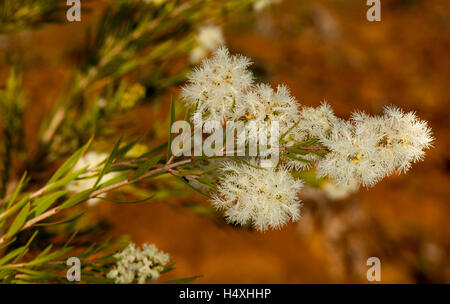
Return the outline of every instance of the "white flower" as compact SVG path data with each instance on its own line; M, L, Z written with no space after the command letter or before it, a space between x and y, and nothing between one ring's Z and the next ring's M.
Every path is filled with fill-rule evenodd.
M89 152L80 158L76 165L74 166L73 171L76 171L86 167L89 169L95 168L107 158L108 154L105 153ZM66 185L66 189L74 193L78 193L92 188L94 186L98 176L91 174L87 173L84 174L78 179L72 181ZM101 180L99 184L101 184L119 175L115 172L111 172L104 175ZM100 200L97 198L91 198L86 202L90 205L95 205Z
M273 4L276 4L281 2L281 0L254 0L253 5L254 10L256 11L260 11Z
M377 144L380 138L375 134L370 134L363 126L344 121L340 121L332 127L329 137L321 139L321 143L331 151L325 157L319 160L317 166L319 176L328 176L335 180L338 184L348 184L355 179L365 186L372 186L385 176L389 168L385 168L383 163L380 160L380 156L377 152Z
M330 134L332 126L338 122L338 118L334 114L330 106L325 101L319 106L314 108L312 107L303 107L300 113L298 122L296 126L284 139L287 141L286 146L291 146L310 139L319 139L327 136ZM291 170L304 170L310 168L312 164L320 159L318 155L311 153L300 156L311 163L304 162L288 158L284 158L284 162L287 168Z
M307 134L309 138L319 138L326 137L330 133L332 126L338 122L338 118L334 114L332 109L326 102L322 102L322 104L318 107L303 107L300 114L300 121L297 127L297 132Z
M367 115L359 113L354 115L353 119L361 125L366 127L371 133L376 133L379 139L378 146L380 156L386 165L399 172L404 172L408 171L412 163L422 160L425 154L424 150L431 146L433 139L431 131L426 122L418 119L416 115L412 112L405 113L400 109L394 106L389 106L384 108L384 115L380 117L371 117Z
M204 122L211 120L218 121L223 121L232 115L234 104L240 101L244 93L250 88L253 83L253 74L246 69L250 64L249 58L238 55L230 56L229 52L224 46L217 50L212 58L203 60L202 65L194 70L188 78L188 84L182 88L182 96L187 105L196 105L196 113L205 114Z
M213 197L212 201L216 207L225 211L225 215L228 222L244 225L248 224L252 224L257 230L264 231L269 228L278 229L290 220L295 221L299 219L300 215L300 201L297 195L298 191L302 188L302 182L293 178L288 171L281 167L277 170L273 169L261 169L242 164L228 163L223 170L225 174L221 180L217 192Z
M217 49L217 48L225 43L225 39L221 28L217 26L213 25L208 25L200 28L196 38L198 45L191 51L190 56L190 61L193 63L197 63L209 53Z
M280 135L288 131L299 120L299 105L295 99L291 96L287 87L283 85L277 87L275 92L269 85L263 84L257 84L255 88L246 93L241 102L235 104L234 120L243 119L248 122L253 121L258 124L263 123L270 125L270 122L277 121L279 125L279 131Z
M318 171L321 176L328 175L340 184L348 184L351 180L355 179L365 186L372 186L385 176L390 175L393 171L406 172L413 163L423 159L425 153L424 149L429 148L433 140L430 129L425 122L418 119L413 112L406 113L395 107L386 107L382 116L372 116L362 113L354 113L350 121L346 122L341 121L332 127L330 135L321 139L321 143L329 148L330 152L318 164Z
M170 255L158 250L154 244L143 244L142 249L136 248L135 244L131 244L120 252L114 255L117 260L116 264L107 275L107 278L114 280L116 284L128 284L133 283L136 279L138 284L143 284L149 280L156 281L159 277L161 272L170 261Z

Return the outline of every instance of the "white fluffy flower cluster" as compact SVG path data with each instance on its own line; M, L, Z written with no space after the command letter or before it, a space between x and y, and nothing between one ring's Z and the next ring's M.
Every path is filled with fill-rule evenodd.
M202 65L191 74L187 85L183 87L182 96L188 106L196 106L195 114L200 114L204 122L213 121L225 122L227 121L253 123L256 129L254 133L250 133L249 137L258 134L260 129L264 128L269 134L272 121L277 121L280 135L290 130L300 118L299 104L291 95L287 87L282 85L275 90L267 84L254 84L252 71L248 70L251 61L247 58L239 55L231 56L224 46L217 50L212 58L203 60Z
M143 284L149 280L156 281L159 277L161 272L170 261L170 255L158 250L154 244L143 244L142 249L136 248L135 244L131 244L120 252L114 255L117 260L116 264L107 275L107 278L114 280L116 284L130 284L136 281L139 284Z
M236 102L242 100L242 95L253 85L253 74L246 68L251 64L248 58L239 55L231 56L226 48L222 47L217 50L212 58L203 60L201 66L193 71L189 76L187 85L182 89L182 96L188 106L196 106L196 112L204 116L204 121L223 121L228 119L232 119L233 108Z
M333 182L327 188L338 197L356 191L360 185L372 186L380 180L395 171L404 172L410 168L411 164L422 159L424 155L424 149L429 148L433 139L427 123L418 119L414 113L405 113L394 107L386 107L382 116L372 116L362 113L354 113L349 121L338 119L326 102L317 107L301 107L285 86L278 86L276 90L265 84L253 84L253 74L248 69L250 60L242 56L231 56L226 48L222 47L216 51L212 58L204 60L201 66L190 75L188 84L183 88L182 96L187 105L195 107L195 114L200 114L204 121L236 122L255 123L258 128L263 125L267 128L276 121L279 126L280 141L278 147L270 147L283 151L280 164L275 168L265 170L246 165L229 164L225 166L225 176L220 180L217 193L213 198L214 205L223 209L229 222L241 224L252 224L256 229L278 228L288 221L297 219L299 204L297 193L303 184L291 176L289 171L305 169L315 164L319 176L328 176ZM260 153L261 159L266 156Z
M208 55L208 53L215 51L217 48L225 43L225 39L221 28L217 26L213 25L206 25L201 27L198 32L196 37L197 45L190 53L190 61L193 63L198 63L202 59Z
M329 135L320 136L321 141L330 151L325 157L318 162L317 167L319 174L323 176L327 175L340 184L350 184L355 180L364 186L372 186L380 180L394 172L406 172L410 167L412 163L422 160L425 154L424 149L429 148L433 140L430 129L425 121L419 120L413 112L405 113L401 110L393 106L384 108L384 114L380 116L372 116L362 113L355 113L349 121L340 120L334 123Z
M82 157L78 161L73 170L75 171L80 170L84 168L91 169L95 168L101 164L109 155L105 153L99 153L91 151L87 153ZM88 173L81 175L78 179L72 181L66 185L66 189L74 193L78 193L90 189L94 186L98 176ZM111 172L104 175L100 181L99 185L119 175L115 172ZM87 201L90 206L94 205L99 202L99 198L92 198Z
M213 203L216 207L225 211L225 215L228 222L243 225L252 225L256 230L264 231L269 228L278 229L290 220L295 221L299 219L300 215L300 201L298 198L297 193L303 186L301 181L294 179L288 171L282 167L265 169L261 169L245 164L238 164L229 162L223 168L224 175L221 180L217 193L213 196Z

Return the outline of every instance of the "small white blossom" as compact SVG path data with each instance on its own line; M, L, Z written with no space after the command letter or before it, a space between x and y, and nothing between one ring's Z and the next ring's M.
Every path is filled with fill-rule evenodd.
M299 103L291 96L287 87L283 85L278 86L276 91L272 89L269 85L263 84L258 84L243 97L242 102L236 103L234 115L235 120L242 119L246 121L253 121L258 124L263 123L270 125L270 122L277 121L279 125L279 133L283 134L289 130L299 120Z
M393 106L389 106L384 108L384 115L380 117L374 117L361 113L353 114L353 120L367 129L367 133L376 134L379 140L377 144L381 160L388 167L399 172L404 172L408 171L412 163L422 160L425 154L424 149L430 148L433 140L431 131L426 122L418 119L414 112L405 113L397 107Z
M360 125L344 121L340 121L332 127L329 137L321 139L321 143L331 151L325 157L319 160L317 166L319 176L328 176L335 180L338 184L349 184L350 181L357 180L365 186L372 186L385 176L387 171L380 159L376 146L379 140L377 134L367 134L366 129Z
M217 50L212 58L204 59L200 67L195 69L188 77L188 84L182 88L182 96L187 105L196 105L196 112L206 116L203 120L223 121L232 116L234 103L241 101L244 94L253 85L253 74L246 68L251 64L248 58L238 55L231 56L225 47L222 47Z
M332 109L326 102L322 102L322 104L318 107L303 107L300 114L300 121L297 127L296 131L304 134L306 133L309 138L319 138L326 137L330 133L332 126L338 122L338 118L334 114Z
M433 139L429 128L426 122L419 120L413 112L406 113L395 107L386 107L382 116L372 116L362 113L354 113L349 122L340 122L334 125L329 136L321 139L322 144L329 148L330 152L318 164L318 174L329 176L341 184L348 184L350 180L356 179L365 186L372 186L385 176L390 175L393 171L406 172L412 164L424 158L424 149L429 148Z
M74 193L78 193L92 188L94 186L97 179L97 176L90 173L85 173L77 179L72 181L66 185L66 189ZM73 171L81 170L83 168L88 167L88 169L92 169L97 167L101 163L109 156L105 153L89 152L80 158L76 165L74 166ZM104 175L101 180L99 184L101 184L117 176L117 172L111 172ZM87 201L87 203L92 206L99 202L99 198L92 198Z
M136 248L135 244L131 244L120 252L114 255L117 260L116 264L107 275L107 278L114 280L116 284L130 284L136 281L139 284L143 284L149 280L156 281L159 277L161 272L170 261L170 255L158 250L154 244L143 244L142 249Z
M290 220L295 221L299 219L300 215L300 201L297 194L303 185L301 181L294 179L288 171L281 167L276 170L273 168L261 169L241 164L229 163L223 168L224 175L218 187L218 191L213 197L212 202L216 207L225 211L225 215L228 222L244 225L251 224L258 230L263 231L267 230L268 228L279 229Z

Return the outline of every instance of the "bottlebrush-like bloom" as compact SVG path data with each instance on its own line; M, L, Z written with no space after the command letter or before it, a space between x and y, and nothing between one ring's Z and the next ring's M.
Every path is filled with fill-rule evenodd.
M338 122L338 118L334 114L330 106L325 102L324 102L318 107L303 107L300 112L299 120L293 131L289 132L286 137L286 146L291 146L303 141L310 139L318 139L329 135L333 126ZM284 158L284 162L287 168L291 170L302 170L310 168L312 164L321 158L317 155L312 153L301 156L304 159L310 161L309 163L287 158Z
M170 255L158 250L154 244L143 244L142 249L136 248L135 244L131 244L120 252L114 255L117 260L116 264L107 275L107 278L114 280L116 284L128 284L132 283L136 280L138 284L144 284L147 280L155 281L159 278L161 271L163 271L165 266L170 262Z
M105 153L89 152L82 156L74 167L74 171L80 170L83 168L88 167L88 169L92 169L96 167L105 160L109 155ZM87 173L84 174L78 179L72 181L66 185L66 189L74 193L78 193L92 188L94 186L98 176L92 174ZM104 175L101 180L99 184L101 184L117 176L117 172L111 172ZM86 202L90 205L95 205L100 200L97 198L91 198Z
M347 184L351 180L355 179L365 186L372 186L381 179L394 171L405 172L410 168L411 164L424 158L424 149L429 148L433 139L431 135L431 131L426 122L419 120L413 112L405 113L401 110L392 106L386 107L382 116L372 116L362 113L354 113L350 122L340 122L334 125L329 136L321 139L322 144L329 148L330 152L318 164L318 172L322 175L328 175L341 184Z
M225 216L228 222L242 225L251 224L256 229L260 231L264 231L269 228L279 229L290 220L295 221L299 219L300 215L300 201L297 194L303 185L301 181L294 179L288 171L281 167L277 169L272 168L264 169L255 168L248 165L232 163L230 162L224 166L223 171L225 175L221 178L217 193L213 195L212 202L217 208L225 210Z
M234 116L234 120L254 121L258 125L265 122L268 126L273 121L277 121L279 125L279 133L283 134L289 130L299 120L299 112L298 108L300 104L291 96L287 87L283 85L277 87L276 91L272 89L269 85L263 84L257 84L255 88L246 93L241 102L237 102L235 106Z
M377 146L381 157L386 166L391 166L393 170L400 172L404 172L408 171L412 164L423 159L425 155L424 149L430 148L433 140L431 131L426 122L418 119L414 112L405 113L397 107L393 106L389 106L384 108L384 115L380 117L374 117L364 114L355 114L353 118L357 123L367 128L367 133L376 134L379 139Z
M340 184L348 184L349 181L356 180L365 186L372 186L385 176L387 169L381 161L377 149L378 137L374 134L368 136L364 127L354 123L341 120L333 126L329 136L321 139L321 143L331 151L323 158L318 161L317 168L319 176L325 176L327 175Z
M253 74L246 68L251 64L248 58L238 55L231 56L225 47L222 47L217 50L212 58L203 60L202 65L191 73L188 78L188 84L182 88L182 97L188 106L196 105L196 113L205 114L204 121L212 120L217 121L223 121L233 115L233 107L236 102L240 102L244 94L253 85Z
M338 119L331 108L326 102L322 102L322 104L318 107L303 107L300 114L300 120L296 129L296 131L307 135L308 138L320 138L324 137L329 134L333 125L337 123Z

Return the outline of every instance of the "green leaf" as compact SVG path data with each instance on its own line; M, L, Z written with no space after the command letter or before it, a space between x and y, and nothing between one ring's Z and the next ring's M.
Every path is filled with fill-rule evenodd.
M138 200L130 201L124 201L111 199L104 197L98 197L99 199L112 202L114 203L125 204L134 204L139 203L150 200L150 199L154 198L156 194L154 194L146 198Z
M120 158L124 155L130 150L140 141L141 137L141 136L136 139L128 143L124 146L119 149L118 150L116 154L116 158Z
M6 206L7 210L13 203L17 197L21 190L24 185L24 183L27 173L25 172L22 176L22 177L17 186L13 194L8 201L8 203L6 204L7 208Z
M69 191L65 190L61 190L40 198L34 201L34 205L36 206L33 210L34 214L34 218L35 217L41 214L47 210L53 203L61 197L67 194Z
M72 222L76 220L82 216L86 211L85 209L74 216L65 220L57 222L47 223L40 223L34 225L36 226L53 226L65 224Z
M84 201L89 198L89 196L93 193L95 189L87 189L75 195L62 204L60 207L61 210L69 208L74 206Z
M105 165L104 165L102 170L97 179L95 183L94 188L97 187L97 186L101 180L111 164L114 159L115 158L119 148L122 138L121 136L120 136L113 149L113 150L106 161Z
M171 132L171 128L175 119L175 108L173 96L171 97L170 114L169 133L168 147L167 156L167 160L170 158L171 154L171 146L173 139L173 133Z
M10 252L6 255L0 259L0 266L5 264L17 256L19 256L21 253L27 249L26 246L22 246Z
M3 215L1 220L3 221L13 214L19 209L21 208L28 202L29 198L29 194L26 195L26 196L21 199L21 200L8 210Z
M37 258L32 261L28 262L27 265L28 267L33 266L41 265L47 262L57 258L65 254L74 248L71 247L67 247L52 253L48 255Z
M311 163L311 161L309 161L309 160L294 156L290 154L285 153L281 153L281 155L294 160L306 163Z
M21 229L25 222L29 213L30 207L30 203L27 203L22 209L14 220L9 229L6 235L7 239L14 235Z
M162 157L162 155L158 155L154 157L145 161L135 172L131 178L131 179L135 179L139 177L144 174L156 164L157 164Z
M64 163L51 178L48 182L47 185L51 184L56 181L73 167L78 161L88 148L90 145L93 139L93 137L91 137L87 143L73 154L69 159L64 162Z
M81 169L70 173L65 176L65 177L50 185L48 187L46 190L48 192L54 191L55 190L66 185L71 181L75 179L81 175L87 170L88 166L85 167Z

